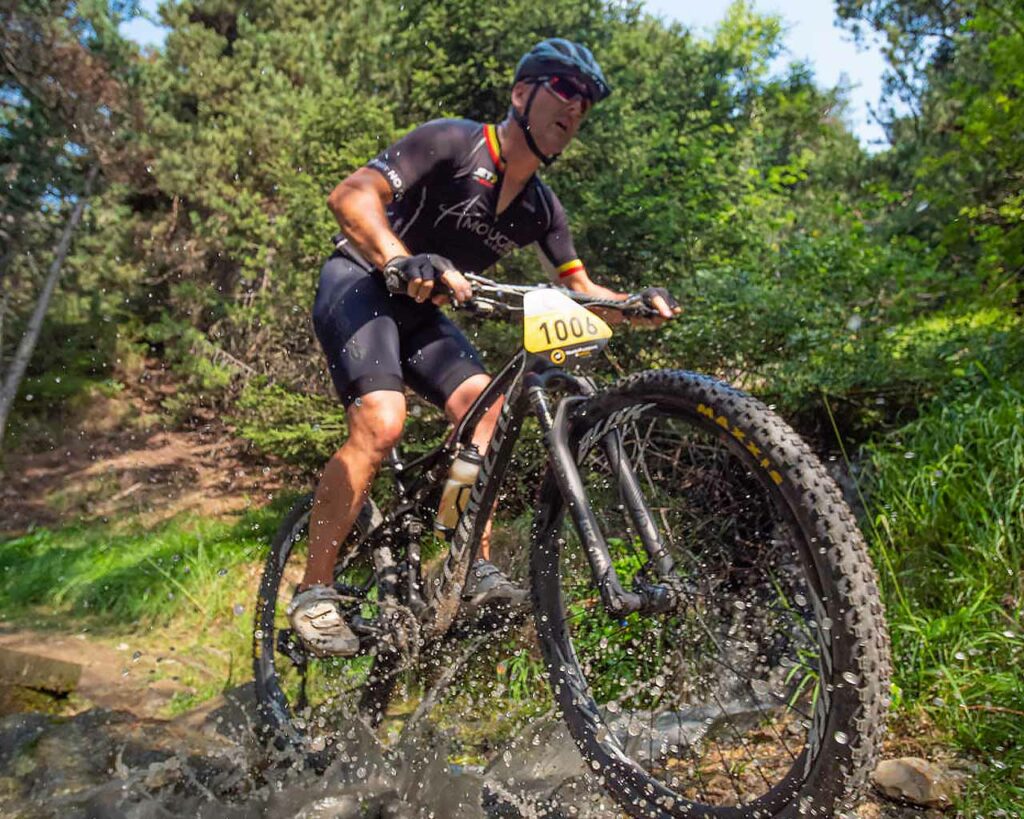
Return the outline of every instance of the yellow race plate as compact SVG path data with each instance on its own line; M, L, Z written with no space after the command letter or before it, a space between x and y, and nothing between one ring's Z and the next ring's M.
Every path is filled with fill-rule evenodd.
M612 330L601 318L577 303L557 289L541 289L527 293L524 299L524 347L529 353L546 354L553 363L560 366L571 360L584 359L600 352L612 335Z

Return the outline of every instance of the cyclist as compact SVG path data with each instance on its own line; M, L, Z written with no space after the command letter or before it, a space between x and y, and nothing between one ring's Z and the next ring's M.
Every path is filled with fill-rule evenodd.
M543 266L558 284L603 299L623 299L627 296L594 284L577 256L563 208L554 193L535 174L542 165L550 165L572 140L591 107L612 92L597 62L587 47L556 37L539 43L517 63L508 115L497 126L460 119L435 120L418 127L338 184L327 201L341 228L335 250L322 269L313 311L314 327L326 356L333 382L346 409L349 437L326 465L316 491L309 526L309 557L303 578L287 610L292 627L314 655L345 656L356 653L358 641L341 614L332 583L338 549L357 519L378 466L401 437L406 416L405 384L445 410L448 419L456 424L490 380L472 345L438 308L449 296L460 303L471 296L471 287L460 271L480 272L517 247L536 243ZM490 562L490 540L486 536L462 597L468 605L519 605L526 596ZM643 299L665 321L680 310L664 288L648 288ZM477 428L473 441L484 452L501 407L494 405ZM389 278L406 292L392 296L381 273L387 269Z

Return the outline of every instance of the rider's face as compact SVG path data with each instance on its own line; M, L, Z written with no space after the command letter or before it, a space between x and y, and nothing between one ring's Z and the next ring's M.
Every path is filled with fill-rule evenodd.
M547 155L561 153L576 134L591 105L590 99L576 92L585 90L574 81L556 77L553 81L543 83L537 91L530 113L530 129L539 149ZM513 103L522 112L535 86L525 83L518 83L513 89Z

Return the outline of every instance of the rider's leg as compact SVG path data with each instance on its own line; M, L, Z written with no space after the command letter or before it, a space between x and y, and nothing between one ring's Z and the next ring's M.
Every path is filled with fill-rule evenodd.
M300 588L315 585L332 586L333 572L340 545L348 535L367 496L372 481L381 463L401 436L405 420L406 406L403 393L389 390L379 390L366 394L348 407L347 416L349 435L346 441L327 463L316 491L309 527L309 558Z
M476 374L463 381L449 397L445 404L445 411L449 420L455 425L459 422L491 380L490 376L483 374ZM482 417L474 432L473 441L482 453L486 452L500 413L502 400L500 398ZM480 556L486 560L490 560L491 520L489 519L480 543Z

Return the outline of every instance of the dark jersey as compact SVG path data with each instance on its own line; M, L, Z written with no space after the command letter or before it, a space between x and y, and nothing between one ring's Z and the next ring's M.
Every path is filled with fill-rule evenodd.
M549 262L564 277L583 269L574 248L564 209L551 189L534 175L500 215L495 213L501 189L504 167L494 126L459 119L441 119L421 125L371 160L367 166L383 174L395 195L386 212L393 230L413 253L437 253L450 259L459 270L481 273L513 249L536 242Z

